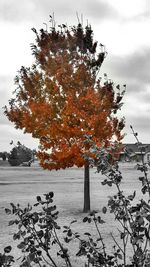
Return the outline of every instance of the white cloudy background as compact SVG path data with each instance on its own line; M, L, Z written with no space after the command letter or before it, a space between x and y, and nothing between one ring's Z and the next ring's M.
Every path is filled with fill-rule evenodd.
M9 122L3 114L3 106L8 104L11 94L14 89L14 78L21 66L30 66L33 59L31 55L30 44L34 42L35 35L31 30L32 27L39 29L46 26L42 23L48 23L50 14L55 13L55 19L58 24L63 23L70 25L77 23L76 12L83 14L85 25L87 20L91 23L95 34L94 35L95 39L104 44L108 53L108 55L101 69L101 76L105 73L115 82L127 85L127 90L124 99L124 105L121 112L126 118L126 129L125 127L126 136L123 142L135 142L133 135L131 133L129 125L132 124L139 133L140 140L144 143L150 143L150 48L150 0L78 0L74 1L68 0L0 0L0 151L9 151L11 148L9 144L12 139L15 142L19 141L32 148L36 148L38 142L28 135L23 134L21 130L15 130L13 124Z

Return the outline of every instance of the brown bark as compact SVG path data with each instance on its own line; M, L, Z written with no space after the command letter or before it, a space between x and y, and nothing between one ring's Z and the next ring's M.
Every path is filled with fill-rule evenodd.
M88 164L84 166L84 205L83 212L89 212L90 210L90 173L89 166Z

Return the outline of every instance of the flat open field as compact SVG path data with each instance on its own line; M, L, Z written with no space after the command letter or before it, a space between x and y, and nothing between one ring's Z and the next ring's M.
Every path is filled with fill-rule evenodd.
M14 230L12 226L7 227L9 219L10 221L12 216L5 215L4 208L9 208L9 203L12 202L16 204L19 203L23 205L34 202L37 195L41 195L50 191L54 191L55 195L55 203L60 213L59 218L60 225L66 225L75 218L79 221L73 225L76 231L82 232L86 232L86 224L80 224L85 215L82 213L83 205L83 169L74 168L57 171L47 171L42 169L38 166L26 167L18 167L0 166L0 251L4 246L13 244L12 237ZM100 174L96 173L96 169L91 169L91 209L98 210L101 214L101 209L107 202L108 196L113 195L116 191L115 187L102 186L101 182L104 178ZM120 165L124 179L122 184L122 188L127 194L131 194L135 190L137 190L137 198L142 197L139 190L140 184L138 178L141 174L135 168L135 164L125 163ZM110 246L112 242L110 235L110 231L115 231L115 223L112 219L112 215L108 213L105 215L99 214L108 222L101 227L103 237ZM88 224L88 230L94 231L92 225ZM17 254L17 250L13 250Z

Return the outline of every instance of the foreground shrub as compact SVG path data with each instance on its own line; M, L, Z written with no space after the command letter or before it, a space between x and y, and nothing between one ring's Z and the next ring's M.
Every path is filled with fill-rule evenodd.
M12 249L12 247L10 246L8 246L4 248L3 253L0 253L0 266L4 266L8 267L11 266L12 263L14 263L14 258L11 254L10 256L10 253Z
M57 224L58 212L55 205L51 204L53 203L54 192L49 192L42 197L38 195L36 199L37 201L32 207L29 203L26 208L21 208L19 204L15 205L11 202L11 209L5 209L5 212L9 215L15 216L14 220L9 221L9 225L17 224L18 231L13 234L13 239L19 241L18 248L22 253L22 262L20 266L34 266L34 264L41 266L59 266L56 259L57 257L61 257L64 262L65 266L73 266L70 259L69 252L67 245L74 240L78 240L79 244L79 250L74 257L78 257L85 256L85 263L90 264L94 266L113 266L117 260L117 257L121 259L121 255L118 249L114 256L106 254L105 245L102 236L99 229L99 224L105 223L97 213L96 211L91 212L90 214L83 219L83 223L93 223L97 231L97 237L95 241L90 233L86 232L81 235L79 233L72 230L72 224L76 222L75 220L71 222L69 226L63 226L63 242L61 241L60 236L60 226ZM3 266L12 266L10 265L0 265ZM106 209L103 209L104 214ZM81 237L84 236L85 238Z
M34 207L41 206L36 212L30 204L25 208L23 210L18 204L17 206L11 203L12 210L6 209L6 213L16 215L17 219L10 221L8 225L16 224L18 227L18 231L13 236L13 240L21 240L17 247L21 250L24 255L22 259L22 263L21 266L32 266L31 263L37 263L40 267L42 262L47 262L49 259L49 265L53 266L57 266L51 254L51 249L55 244L59 248L56 254L66 261L66 266L71 266L68 253L66 248L61 243L57 234L57 232L60 228L56 221L58 217L58 212L55 205L52 206L54 193L52 192L47 193L49 194L45 194L43 199L39 196L37 196L37 201L34 205Z

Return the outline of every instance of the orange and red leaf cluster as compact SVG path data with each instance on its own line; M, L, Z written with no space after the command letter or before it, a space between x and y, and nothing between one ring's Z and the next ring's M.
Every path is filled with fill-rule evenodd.
M121 131L125 125L123 119L119 120L115 114L120 107L123 94L119 91L116 93L112 82L106 82L103 86L97 79L97 74L104 58L104 52L97 53L97 43L93 43L93 37L91 27L87 26L84 30L80 24L70 30L66 29L59 31L53 28L49 32L41 30L39 34L34 30L36 33L36 45L32 45L33 54L35 58L35 64L30 68L22 67L18 75L15 80L17 86L14 99L10 100L9 107L5 107L5 113L11 122L15 123L16 128L24 129L25 132L32 133L32 136L39 139L40 143L40 151L38 154L43 167L49 169L56 169L70 167L74 165L80 167L85 164L84 156L89 148L85 143L85 135L91 135L98 146L104 146L108 147L113 138L120 143L122 136Z

